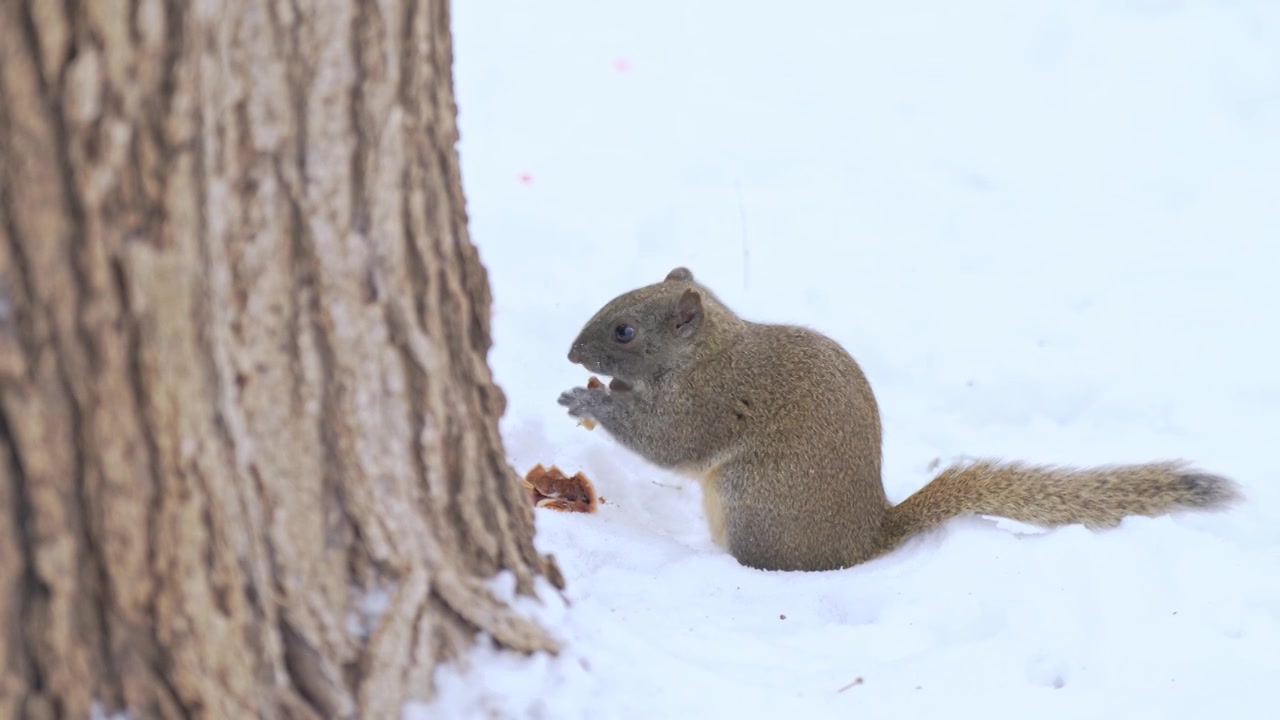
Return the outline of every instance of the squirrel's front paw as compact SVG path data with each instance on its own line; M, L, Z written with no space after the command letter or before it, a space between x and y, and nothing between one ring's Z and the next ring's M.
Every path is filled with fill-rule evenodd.
M603 389L590 389L583 387L576 387L562 393L558 399L558 403L567 408L570 415L576 418L599 419L594 416L608 396L608 392Z

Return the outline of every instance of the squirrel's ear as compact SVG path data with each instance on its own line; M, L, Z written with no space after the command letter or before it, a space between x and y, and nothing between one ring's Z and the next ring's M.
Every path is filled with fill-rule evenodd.
M691 272L688 268L682 266L675 268L668 273L664 281L685 281L692 280L693 276Z
M692 289L686 289L681 295L677 303L675 331L679 337L690 338L700 327L704 312L700 293Z

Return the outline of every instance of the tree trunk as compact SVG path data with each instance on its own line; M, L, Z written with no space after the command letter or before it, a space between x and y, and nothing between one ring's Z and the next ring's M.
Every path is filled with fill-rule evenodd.
M523 594L555 566L535 553L530 505L505 456L496 424L506 402L487 369L490 302L488 279L468 236L458 160L447 0L285 2L281 0L0 0L0 638L0 718L82 718L124 710L134 718L397 718L404 700L430 698L433 669L465 652L480 631L515 651L555 651L554 640L487 590L495 574L508 571Z

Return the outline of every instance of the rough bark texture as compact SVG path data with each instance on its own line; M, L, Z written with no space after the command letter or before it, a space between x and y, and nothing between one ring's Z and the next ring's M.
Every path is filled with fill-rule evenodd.
M475 642L477 630L520 651L555 650L552 639L488 593L485 580L506 569L526 593L549 566L532 548L532 512L505 457L496 425L505 403L488 370L490 294L485 272L469 240L457 159L449 14L446 0L204 0L0 0L0 639L0 718L77 718L124 709L134 718L397 717L404 699L429 697L432 671Z

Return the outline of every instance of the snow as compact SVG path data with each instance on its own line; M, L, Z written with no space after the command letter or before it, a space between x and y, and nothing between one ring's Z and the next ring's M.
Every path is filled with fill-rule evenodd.
M461 153L472 236L489 271L495 297L492 367L510 402L501 426L513 466L522 474L538 462L588 474L607 501L594 516L537 510L537 546L556 556L568 582L565 603L551 590L527 604L567 642L559 657L521 658L479 647L465 668L441 670L436 701L406 710L406 717L651 718L847 718L1273 718L1280 661L1280 508L1275 453L1280 444L1280 287L1280 2L1127 0L850 3L653 0L645 3L470 1L453 3ZM885 486L895 502L926 483L933 463L976 455L1084 465L1182 457L1238 480L1248 501L1233 512L1132 519L1108 533L1070 527L1037 534L982 518L959 519L883 559L837 573L793 574L748 570L711 544L694 483L654 468L568 418L555 397L588 377L564 357L581 324L610 297L659 278L684 264L745 317L809 325L837 339L862 363L883 409Z

